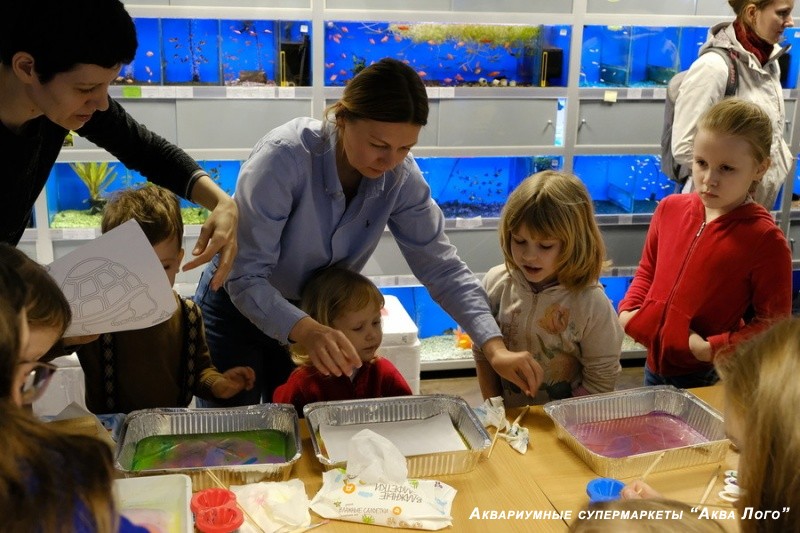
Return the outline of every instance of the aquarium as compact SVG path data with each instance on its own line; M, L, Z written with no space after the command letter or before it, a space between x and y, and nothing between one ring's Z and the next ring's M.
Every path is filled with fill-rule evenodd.
M800 74L800 29L791 28L787 28L784 32L785 41L780 44L791 44L792 48L780 58L781 74L781 81L784 88L792 89L797 88L798 75Z
M675 183L668 179L660 170L660 157L652 155L605 155L601 156L585 155L574 157L574 172L586 185L595 207L596 214L619 214L652 213L655 209L657 202L675 190Z
M92 161L72 163L57 162L52 169L45 188L47 199L48 215L51 228L82 228L99 227L105 202L115 191L143 185L147 181L142 175L118 162L99 162ZM214 182L228 194L233 194L241 162L232 160L216 161L197 161L206 171ZM202 224L208 216L208 211L204 208L181 198L181 207L184 224Z
M566 86L571 26L553 26L420 23L329 21L325 23L325 85L330 86L342 86L363 68L385 57L393 57L413 67L428 86Z
M131 63L123 66L117 79L117 84L154 85L260 85L311 86L310 49L310 21L296 21L208 19L176 19L135 18L135 22L139 44L136 55Z
M580 85L590 87L634 87L665 86L674 74L689 67L696 57L700 46L706 41L708 28L696 27L652 27L630 26L584 26L581 63Z
M509 193L526 177L542 170L562 168L562 160L560 156L541 156L539 157L418 157L416 160L426 180L430 184L432 196L444 213L446 218L498 217Z

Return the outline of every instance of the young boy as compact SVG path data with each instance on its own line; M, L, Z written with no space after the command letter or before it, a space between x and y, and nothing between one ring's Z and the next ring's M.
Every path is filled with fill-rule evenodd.
M91 343L76 347L78 357L85 373L86 405L94 413L127 413L134 410L163 407L186 407L194 395L208 400L229 398L243 390L251 390L256 376L250 367L234 367L221 374L212 364L206 343L201 314L191 299L184 299L174 293L180 307L168 321L145 329L105 334ZM157 186L146 186L138 189L121 191L105 207L101 228L104 233L131 219L138 222L159 258L172 286L184 255L182 246L183 226L178 199L174 194Z
M182 150L150 131L127 114L121 105L108 96L108 86L118 77L121 64L132 62L137 46L135 24L119 0L27 0L4 2L0 22L0 156L5 168L4 195L0 203L0 241L16 245L30 218L34 202L43 188L68 132L72 130L110 152L129 168L137 170L148 179L212 210L193 251L194 259L183 268L192 268L209 260L220 250L220 267L213 281L214 289L222 285L236 254L236 231L238 211L234 200L218 187L202 168Z

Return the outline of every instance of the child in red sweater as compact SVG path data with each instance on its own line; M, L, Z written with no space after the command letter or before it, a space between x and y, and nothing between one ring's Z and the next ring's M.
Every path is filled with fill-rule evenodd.
M769 167L772 127L769 117L755 104L732 98L717 103L700 119L694 142L692 178L696 190L690 194L668 196L658 206L653 216L639 266L625 297L619 304L620 321L627 333L648 348L645 385L669 384L684 388L708 385L718 380L713 365L714 356L791 313L791 254L785 238L768 212L753 200L751 195Z
M303 289L301 308L319 323L341 331L357 352L363 363L351 376L325 376L315 368L301 346L293 346L293 359L299 366L290 376L286 383L276 388L272 398L275 403L292 403L301 417L306 404L314 402L412 395L411 389L397 369L389 360L379 357L376 353L382 341L381 313L384 303L383 296L375 285L361 274L337 267L330 267L315 275Z

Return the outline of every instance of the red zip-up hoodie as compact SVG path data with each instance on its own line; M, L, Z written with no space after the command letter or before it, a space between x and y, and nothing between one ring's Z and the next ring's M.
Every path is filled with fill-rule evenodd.
M713 365L696 359L687 345L691 329L710 342L713 355L768 327L772 323L791 314L791 253L784 236L768 212L757 203L747 203L706 224L704 207L699 196L694 193L670 195L661 201L653 216L638 269L624 299L619 304L619 311L640 310L626 325L626 333L648 348L647 365L654 373L665 376L677 376L711 369ZM754 317L745 324L743 317L749 305L753 307Z

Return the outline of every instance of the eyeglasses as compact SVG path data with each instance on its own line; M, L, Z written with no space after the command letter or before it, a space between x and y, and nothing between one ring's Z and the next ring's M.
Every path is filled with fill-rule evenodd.
M25 366L30 368L24 376L24 380L20 388L20 393L22 404L27 405L31 404L43 395L53 375L58 368L56 365L44 362L20 361L18 365Z

